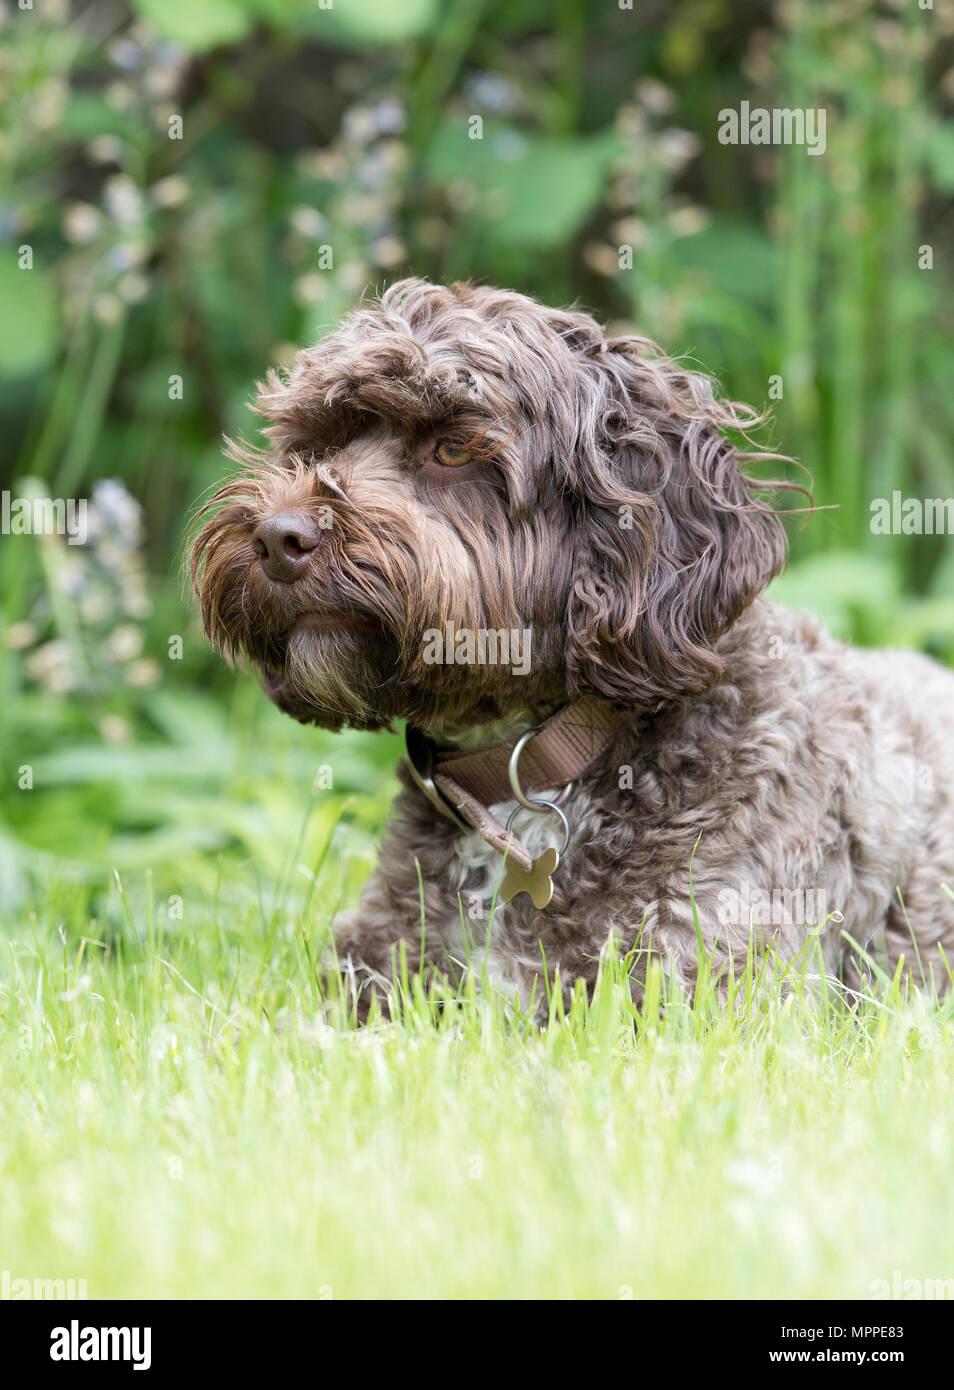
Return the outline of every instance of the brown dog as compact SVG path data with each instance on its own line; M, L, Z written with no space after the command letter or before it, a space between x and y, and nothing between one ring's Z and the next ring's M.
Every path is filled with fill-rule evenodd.
M267 452L229 446L242 471L203 509L193 560L207 634L223 652L250 657L277 705L305 723L373 729L408 720L412 752L377 869L357 909L336 923L335 937L367 1004L370 986L387 984L395 947L450 972L479 956L488 976L539 1012L547 976L592 981L609 937L634 956L637 980L651 951L681 983L697 971L697 922L708 952L728 964L773 939L790 956L817 939L826 969L857 983L845 935L894 961L905 952L917 979L947 982L941 951L954 947L954 844L954 676L918 655L853 651L830 641L812 621L755 599L784 563L783 524L742 469L761 456L739 453L722 432L756 424L755 412L715 399L711 384L636 336L608 340L588 315L549 309L515 292L404 280L303 353L285 381L271 373L257 401L270 443Z

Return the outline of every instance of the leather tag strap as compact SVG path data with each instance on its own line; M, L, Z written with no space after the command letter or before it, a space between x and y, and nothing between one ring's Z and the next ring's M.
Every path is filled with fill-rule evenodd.
M625 716L605 702L592 698L584 698L563 707L544 722L522 752L519 771L521 785L525 793L561 787L581 776L607 749ZM514 744L509 742L470 752L439 752L435 759L435 780L452 781L485 807L511 800L513 795L508 776L508 766Z
M436 773L434 777L435 785L453 807L481 836L484 840L502 855L506 854L528 871L532 868L532 858L520 841L503 827L491 813L466 790L450 779Z

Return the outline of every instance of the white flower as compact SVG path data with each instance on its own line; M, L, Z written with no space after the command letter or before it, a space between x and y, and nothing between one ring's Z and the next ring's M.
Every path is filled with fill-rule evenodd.
M99 731L104 741L113 744L127 743L131 736L131 729L129 723L121 716L114 714L108 714L103 716L99 722Z
M141 46L125 36L112 41L108 46L109 55L115 65L127 71L135 70L141 64L143 55Z
M104 186L104 201L108 213L121 228L131 228L139 225L143 217L143 204L141 192L128 176L117 174L108 179Z
M366 143L373 139L376 132L373 118L369 108L362 106L355 106L345 112L342 122L342 134L346 140L356 143Z
M148 295L150 286L147 278L138 272L130 272L123 277L119 284L119 293L124 302L131 304L140 303Z
M126 678L129 685L138 688L149 688L158 684L161 675L159 665L151 657L131 662L126 671Z
M27 621L20 621L12 624L6 629L4 636L5 645L11 650L21 650L33 645L37 637L37 630L33 624Z
M77 202L70 205L63 217L63 231L66 239L75 244L88 244L94 241L99 233L103 220L100 211L89 203Z
M108 325L118 324L122 317L122 302L113 294L103 294L96 297L93 303L93 313L98 322Z
M155 206L163 208L172 208L180 206L186 201L189 195L189 187L185 179L175 175L171 175L154 183L150 191L150 195Z
M397 100L389 97L378 102L371 110L371 120L376 131L380 134L393 134L403 130L405 123L405 113L403 108Z
M328 285L327 276L317 272L311 272L298 278L294 283L293 292L296 299L299 303L304 305L319 303L327 295Z
M653 115L663 115L672 110L675 100L672 90L656 78L646 77L637 82L635 90L637 98L644 107Z
M87 153L95 162L103 164L121 164L124 156L125 148L123 141L114 135L103 135L94 138L87 146Z
M705 209L697 206L688 204L672 211L667 219L669 228L673 235L678 237L695 235L705 229L709 222L709 216Z
M368 271L366 266L359 262L351 261L342 266L339 275L339 282L342 288L349 293L356 294L364 287L368 280Z
M141 631L130 623L115 628L105 643L103 649L107 659L113 662L123 662L131 660L139 655L142 649L143 639Z
M510 115L518 104L518 95L512 83L502 74L495 72L486 72L475 75L468 85L468 93L475 107L480 110L502 115Z
M677 168L686 163L696 155L701 148L701 140L695 133L675 128L671 128L661 132L656 141L656 148L662 162L670 168Z
M390 268L401 263L405 259L406 249L401 241L393 237L384 237L375 242L370 249L369 255L373 264L385 268Z
M317 240L326 234L328 230L328 223L326 218L315 208L308 206L302 206L294 209L291 214L291 225L297 234L311 240Z

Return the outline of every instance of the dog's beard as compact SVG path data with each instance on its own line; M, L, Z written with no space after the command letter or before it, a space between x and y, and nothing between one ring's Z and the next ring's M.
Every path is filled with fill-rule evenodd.
M462 666L430 667L424 675L415 665L412 673L402 659L400 644L374 619L312 613L303 617L286 637L282 668L263 668L263 687L278 708L300 721L336 730L346 725L363 729L389 728L397 718L422 727L456 725L465 728L506 717L513 709L543 698L557 698L559 683L525 680L500 670Z
M393 702L386 699L386 692L394 685L396 645L380 625L367 618L348 618L342 615L305 614L286 637L283 673L265 673L265 690L279 707L301 720L318 723L332 729L347 724L357 728L380 728L394 715L385 707Z

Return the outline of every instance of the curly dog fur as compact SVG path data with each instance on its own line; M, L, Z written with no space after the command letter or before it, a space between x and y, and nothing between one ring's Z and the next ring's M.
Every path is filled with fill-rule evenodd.
M608 339L592 318L496 289L403 280L299 357L286 379L270 373L256 403L268 423L266 449L228 445L239 470L203 510L192 561L207 633L222 651L253 661L272 700L297 719L327 727L383 728L405 718L445 746L479 747L517 734L575 697L598 696L626 713L612 747L577 782L565 806L572 832L549 906L538 911L525 894L489 913L501 860L484 842L441 817L405 774L378 865L357 908L334 924L339 957L349 961L365 1007L374 987L386 988L396 947L451 974L477 955L492 980L540 1006L544 970L567 990L576 978L592 983L608 938L634 955L637 980L654 954L677 981L691 983L697 967L697 922L713 958L737 969L749 950L773 941L790 957L817 939L826 970L858 983L849 937L943 987L954 942L954 903L940 885L954 883L954 740L943 714L954 706L954 676L919 655L851 650L829 639L814 622L758 598L786 559L784 526L746 470L772 455L741 453L727 436L760 422L754 411L716 398L711 383L635 335ZM531 631L533 658L525 675L498 664L427 664L424 635L452 621L457 629ZM266 572L255 528L275 515L303 518L312 529L291 583ZM532 853L559 837L551 817L520 811L514 827ZM451 467L435 452L443 444L455 452ZM422 945L420 865L426 932Z

